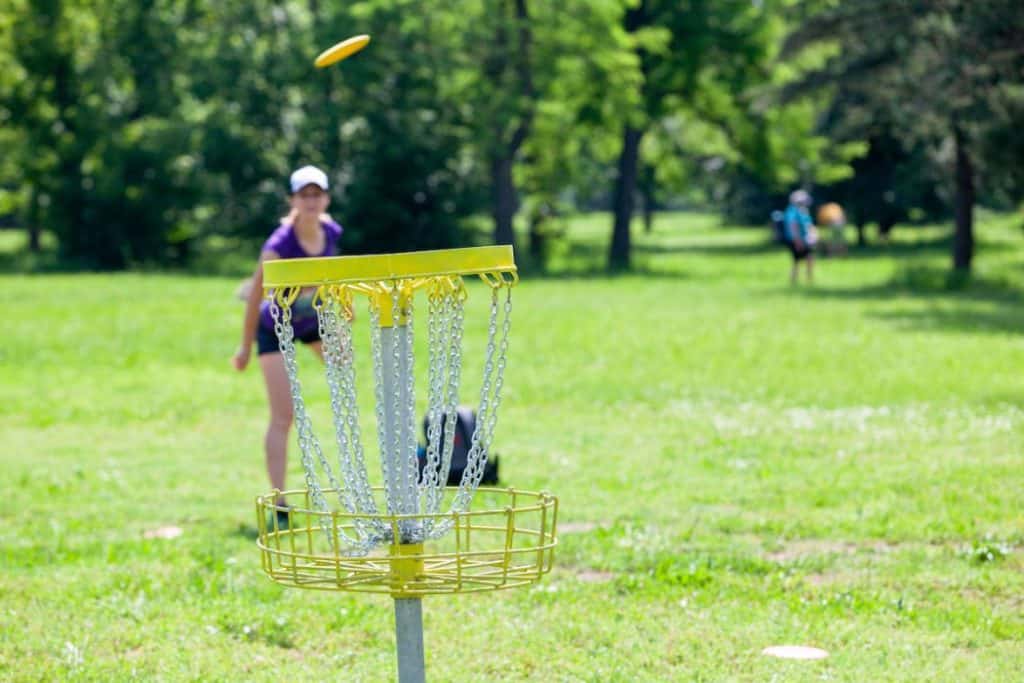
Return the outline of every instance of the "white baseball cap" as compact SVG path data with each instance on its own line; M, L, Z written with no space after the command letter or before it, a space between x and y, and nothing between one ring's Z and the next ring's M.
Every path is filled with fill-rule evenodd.
M323 171L316 167L311 165L307 165L300 168L292 173L290 177L290 186L293 194L298 192L308 185L315 185L326 191L328 188L328 180L327 176Z
M789 200L792 204L805 206L809 206L812 202L811 196L804 189L798 189L790 194Z

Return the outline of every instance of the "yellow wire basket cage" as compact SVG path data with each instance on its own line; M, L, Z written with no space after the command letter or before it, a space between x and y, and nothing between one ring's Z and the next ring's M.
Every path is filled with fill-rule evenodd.
M551 569L556 540L557 499L547 493L492 487L479 487L476 501L486 508L445 515L365 515L333 511L326 514L312 509L307 489L271 493L257 498L258 543L264 571L272 580L283 585L317 590L383 593L405 598L437 594L490 591L525 586L538 580ZM435 542L386 545L365 556L345 556L339 552L340 543L330 543L323 528L337 540L342 531L351 530L357 521L380 521L398 533L399 524L449 516L453 522L451 532ZM287 525L279 524L278 511L287 516ZM275 503L282 496L287 508Z
M511 246L495 246L395 254L266 261L263 280L290 387L307 488L274 492L256 498L258 545L263 570L276 583L305 589L387 594L394 598L399 680L421 682L424 672L421 600L424 596L500 590L532 584L551 570L556 543L558 500L549 493L480 486L496 424L509 342L512 296L518 277ZM469 275L483 281L489 302L477 417L458 487L447 485L452 468L454 429L462 370L462 337L469 292L463 279ZM300 382L292 318L314 310L322 344L324 376L329 389L335 445L322 445L312 426ZM377 432L383 486L372 486L364 457L355 372L355 299L367 299ZM416 434L415 330L417 293L427 298L425 329L427 354L427 441L421 460Z

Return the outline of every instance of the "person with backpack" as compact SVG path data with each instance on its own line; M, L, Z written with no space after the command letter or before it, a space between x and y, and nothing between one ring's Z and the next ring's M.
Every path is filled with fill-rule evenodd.
M806 191L799 189L790 194L789 203L783 217L783 238L785 243L789 248L793 259L791 270L790 280L792 284L798 283L799 262L804 261L806 265L806 278L808 283L813 282L814 246L817 240L817 233L809 212L811 197Z

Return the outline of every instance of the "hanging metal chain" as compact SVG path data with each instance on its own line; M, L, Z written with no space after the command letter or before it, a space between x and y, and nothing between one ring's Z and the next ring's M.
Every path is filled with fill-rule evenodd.
M377 508L369 481L364 455L359 419L359 414L356 387L354 338L351 325L353 314L353 309L350 290L342 289L339 301L343 312L339 322L341 349L344 359L340 376L345 416L350 437L352 464L355 477L353 484L360 503L359 508L362 513L377 514Z
M437 511L432 508L431 502L437 490L439 477L441 424L440 423L443 384L447 370L447 358L443 351L443 336L445 331L447 298L440 282L435 282L428 294L428 395L426 447L425 465L419 483L420 489L425 492L424 511L432 513Z
M453 511L462 512L466 510L480 478L474 476L479 468L481 477L483 466L478 463L487 456L481 449L482 436L482 428L488 423L487 419L490 413L491 385L494 369L495 341L497 329L498 307L498 290L493 288L488 330L488 338L485 356L484 374L480 394L480 400L476 428L472 436L470 449L467 458L467 463L453 505Z
M298 291L292 290L274 294L271 300L270 309L289 381L293 406L294 418L303 467L306 475L306 482L314 508L321 513L328 512L328 506L317 477L314 461L314 454L323 467L332 486L338 488L337 482L313 432L311 421L306 410L299 381L292 323L291 305ZM318 515L321 526L333 548L335 541L326 515ZM346 543L353 544L357 542L339 529L339 533Z
M495 431L503 386L503 376L507 361L512 306L511 299L511 287L506 290L506 298L504 306L504 314L502 326L502 334L498 351L496 376L495 380L493 400L488 414L486 427L481 437L482 459L479 465L479 472L475 474L476 485L482 476Z
M429 344L429 401L426 463L420 485L423 496L422 511L431 514L439 513L445 490L453 447L456 416L461 342L462 301L466 295L462 278L444 278L435 282L430 293L430 308L428 324L431 336ZM435 520L429 518L425 527L426 537L434 537Z
M451 507L451 512L466 512L483 475L500 405L511 320L511 288L507 286L507 295L504 307L501 338L496 347L497 326L499 304L498 291L501 286L492 286L492 297L483 382L481 388L478 419L467 458L467 464ZM435 537L445 534L451 527L451 521L446 519L434 529ZM492 380L494 393L492 398Z
M399 279L377 284L369 297L371 351L375 389L375 408L387 513L418 515L440 513L453 456L462 366L462 349L467 293L461 276L445 276L427 283L429 298L427 317L428 342L427 451L423 471L418 470L415 386L414 291L425 283ZM377 503L368 477L359 425L352 324L352 291L345 285L321 286L313 300L321 336L338 452L339 482L316 437L302 397L298 375L291 305L300 291L295 287L277 293L270 304L290 386L296 427L306 481L315 511L329 512L316 469L317 462L336 492L341 507L354 517L349 529L331 529L329 515L317 515L330 543L349 554L364 554L383 542L415 542L442 537L454 526L451 518L399 521L400 539L394 539L391 526L377 517ZM451 501L450 512L467 512L483 475L496 427L508 350L512 308L511 283L500 278L484 277L492 290L483 376L476 428L471 436L465 471ZM381 327L386 307L390 307L390 327Z
M449 369L448 380L445 388L443 449L440 467L442 487L446 486L450 470L453 451L461 377L462 347L462 338L464 327L464 306L468 295L465 288L465 284L461 277L457 277L454 283L455 289L449 303L451 307L451 334L446 351Z
M392 479L389 460L386 456L387 450L387 421L385 409L385 388L383 364L383 330L381 324L381 314L380 299L375 295L370 295L369 300L369 312L371 332L371 352L373 364L375 392L375 408L381 469L386 491L387 510L390 515L395 513L388 484Z
M386 456L390 462L392 479L387 483L395 512L399 514L409 514L407 493L404 489L406 474L401 452L403 443L401 412L402 408L401 389L403 382L401 362L402 350L399 338L399 320L401 315L399 299L399 287L397 282L393 282L390 290L392 319L391 336L391 380L389 387L391 394L384 399L390 401L391 413L391 438Z
M353 346L353 336L351 330L351 294L345 287L325 288L313 303L317 311L325 363L325 372L329 388L338 452L339 466L345 486L338 491L339 500L348 513L377 514L363 458L358 423L358 408L354 391L355 377ZM361 550L367 550L374 545L384 526L382 522L365 517L354 517L352 521L360 540Z
M313 303L317 315L319 331L325 364L325 373L329 389L331 407L334 418L335 430L338 452L339 468L345 485L339 488L337 492L340 504L350 513L355 513L358 508L354 494L352 466L348 434L346 430L347 424L343 418L344 407L342 402L340 386L341 382L340 376L344 362L338 317L334 302L328 299L325 292L318 294Z
M400 384L396 384L400 398L400 408L397 414L397 432L400 436L400 445L397 453L400 469L403 473L401 484L406 514L419 514L417 441L416 432L414 326L414 300L411 282L401 281L397 299L399 315L396 321L396 347L400 346ZM406 520L400 527L403 533L403 542L422 542L422 524L417 520Z

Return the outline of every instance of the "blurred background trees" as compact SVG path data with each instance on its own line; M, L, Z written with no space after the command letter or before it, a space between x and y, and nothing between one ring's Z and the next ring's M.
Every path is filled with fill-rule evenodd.
M285 210L286 175L301 163L320 164L330 172L334 214L347 228L345 248L350 252L436 248L480 241L512 243L525 235L535 264L558 234L558 216L578 210L609 211L608 266L629 267L633 214L640 212L648 226L662 207L697 206L717 211L728 221L762 225L795 186L844 205L863 242L904 222L950 220L955 269L969 270L974 253L973 211L978 202L1006 210L1024 199L1021 125L1024 119L1024 14L1015 0L675 0L471 0L425 5L411 0L366 0L350 3L303 0L258 4L229 0L0 0L0 221L26 231L31 249L39 249L42 230L55 235L62 261L89 269L187 264L213 236L256 246ZM326 46L360 32L374 36L368 50L332 69L315 70L311 60Z
M862 172L879 171L892 177L883 211L893 216L879 221L902 220L905 212L944 194L951 197L955 223L952 259L955 270L969 270L974 252L973 212L980 195L994 200L1002 190L1009 189L1008 196L1020 196L1020 188L1000 181L1010 169L1006 159L985 149L984 141L1008 136L1022 121L1011 122L1024 77L1024 12L1016 0L848 0L811 15L790 35L786 53L791 54L810 44L833 45L836 51L818 68L810 70L791 86L791 93L842 89L843 108L835 113L846 135L859 134L874 143L876 162ZM913 173L912 186L928 179L928 160L944 170L946 181L915 187L897 187L896 179ZM854 183L847 191L861 187Z

